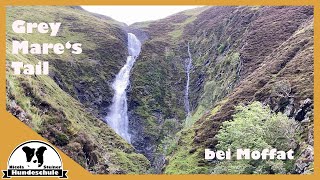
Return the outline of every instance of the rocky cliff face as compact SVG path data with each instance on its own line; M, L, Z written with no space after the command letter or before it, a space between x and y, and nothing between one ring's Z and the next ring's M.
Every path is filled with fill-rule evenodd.
M17 77L10 74L11 70L8 63L7 70L7 110L45 137L86 168L96 173L166 173L170 174L211 173L214 164L203 160L204 148L215 148L217 141L216 136L222 123L227 120L232 120L237 105L259 101L268 106L275 112L280 112L297 121L300 131L297 158L289 173L312 173L313 168L313 7L202 7L182 12L160 20L133 24L128 27L107 17L89 13L77 7L8 7L7 25L9 30L13 19L18 17L34 21L32 11L38 11L37 21L61 21L63 29L58 38L60 42L69 39L81 42L84 48L81 56L73 56L69 54L64 57L57 56L37 57L19 55L19 57L10 54L12 39L24 39L35 41L57 41L46 37L35 35L16 36L10 30L7 34L7 62L14 61L18 58L26 62L34 62L47 59L51 62L50 77ZM132 70L128 98L130 128L132 146L126 143L105 124L100 121L107 113L113 94L110 84L124 63L127 55L126 32L132 32L143 42L141 52ZM186 81L186 60L189 56L188 51L189 43L192 65L190 76L190 102L191 116L187 117L184 107L184 96Z

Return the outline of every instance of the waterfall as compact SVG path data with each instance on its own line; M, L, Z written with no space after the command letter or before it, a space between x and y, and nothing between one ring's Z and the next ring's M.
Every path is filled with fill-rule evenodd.
M187 117L191 116L190 115L190 109L189 96L189 92L190 76L190 71L192 67L192 59L190 51L189 42L188 43L188 58L187 58L185 63L186 73L187 79L185 89L185 94L184 98L185 110L187 114Z
M128 32L128 51L129 55L127 58L126 64L120 70L112 84L112 87L114 91L114 95L112 100L112 104L109 108L109 112L105 119L109 126L118 134L128 142L131 143L130 136L129 131L128 133L129 127L129 123L128 116L127 97L126 90L130 82L129 83L130 76L130 72L132 68L134 63L140 52L141 48L141 43L134 34Z

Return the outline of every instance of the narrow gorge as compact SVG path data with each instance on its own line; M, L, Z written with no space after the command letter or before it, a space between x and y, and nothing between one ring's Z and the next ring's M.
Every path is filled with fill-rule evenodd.
M7 64L7 111L19 119L49 141L90 172L99 174L312 174L314 169L313 134L314 123L313 108L314 67L313 46L313 6L204 6L180 12L159 20L138 22L128 26L109 17L89 12L78 6L35 6L25 7L17 6L7 8L7 63L18 59L30 63L46 60L50 61L50 76L13 76L11 67ZM225 149L242 145L256 147L292 148L295 152L295 159L283 161L232 161L226 162L210 161L204 160L204 149ZM80 41L83 45L83 53L78 56L66 53L63 57L52 54L46 56L16 55L11 54L11 42L16 39L34 41ZM55 39L49 36L40 38L37 34L15 35L9 27L15 18L62 22L63 28ZM259 131L253 132L250 125L259 127ZM278 143L271 139L280 139Z

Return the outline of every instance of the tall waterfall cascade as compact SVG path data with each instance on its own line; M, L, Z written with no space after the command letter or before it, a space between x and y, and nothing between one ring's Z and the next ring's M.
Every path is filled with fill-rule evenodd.
M188 43L188 57L185 62L186 75L187 79L186 82L185 91L184 100L185 110L187 114L187 117L191 116L190 115L190 110L189 93L190 77L190 73L192 66L192 59L190 51L189 41Z
M114 91L114 95L112 100L112 104L109 108L109 114L104 118L105 122L118 134L128 142L131 143L131 137L129 133L129 122L128 115L127 98L127 94L126 90L130 82L130 72L141 50L141 43L134 34L128 32L128 51L129 57L128 55L126 63L120 70L112 84L112 87Z

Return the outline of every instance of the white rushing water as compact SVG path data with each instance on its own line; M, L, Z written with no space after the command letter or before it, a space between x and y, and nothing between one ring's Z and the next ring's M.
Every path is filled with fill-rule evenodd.
M188 45L188 58L187 58L185 63L186 73L187 78L185 90L185 97L184 102L185 106L185 110L187 114L187 117L191 116L190 115L190 111L189 94L190 77L190 71L192 67L192 59L190 51L189 42Z
M130 138L129 130L129 126L127 101L127 97L126 90L130 82L129 83L130 76L130 72L132 68L134 63L140 52L141 48L141 43L134 34L128 32L128 51L129 55L127 58L126 64L124 65L116 76L115 80L112 84L112 87L115 93L113 97L112 104L109 108L109 112L105 119L109 126L118 134L128 142L131 143Z

